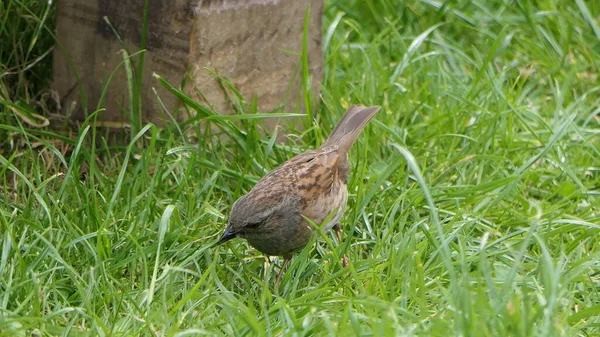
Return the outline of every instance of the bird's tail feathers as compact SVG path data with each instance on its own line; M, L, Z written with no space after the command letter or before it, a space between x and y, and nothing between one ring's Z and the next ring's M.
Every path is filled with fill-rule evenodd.
M362 131L366 125L380 109L380 106L366 107L360 105L356 105L349 108L335 127L329 137L325 142L322 147L333 145L338 145L342 149L348 151Z

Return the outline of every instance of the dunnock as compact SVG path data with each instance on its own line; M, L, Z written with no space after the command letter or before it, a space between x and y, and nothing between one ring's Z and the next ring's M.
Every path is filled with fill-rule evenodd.
M325 230L334 229L341 242L339 221L343 214L348 197L347 186L349 165L348 154L350 148L366 125L381 108L377 107L352 106L343 116L323 145L318 149L295 156L262 178L248 193L237 200L233 205L227 227L217 244L223 243L237 236L244 238L256 249L268 255L284 256L284 261L276 281L278 285L284 269L293 253L300 250L309 242L313 229L304 217L319 225L323 225ZM343 264L347 267L347 261L344 255ZM329 218L327 225L321 223Z

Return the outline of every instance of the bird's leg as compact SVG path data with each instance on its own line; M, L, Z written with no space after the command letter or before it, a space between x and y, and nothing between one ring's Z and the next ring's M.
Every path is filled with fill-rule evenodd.
M278 286L280 282L284 272L286 266L291 259L291 255L285 255L284 258L280 271L276 279L275 284L277 286Z
M263 265L264 269L264 273L265 281L270 269L270 267L269 269L271 263L270 256L266 254L264 256L264 261Z
M341 228L338 222L333 227L334 230L338 240L338 243L341 244ZM344 267L348 267L348 261L346 255L344 254L342 258L342 264Z

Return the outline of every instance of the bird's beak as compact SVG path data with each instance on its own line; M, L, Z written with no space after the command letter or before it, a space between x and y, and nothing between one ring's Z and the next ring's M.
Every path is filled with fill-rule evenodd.
M223 234L220 238L216 243L215 245L219 245L236 237L238 235L229 229L231 228L226 228Z

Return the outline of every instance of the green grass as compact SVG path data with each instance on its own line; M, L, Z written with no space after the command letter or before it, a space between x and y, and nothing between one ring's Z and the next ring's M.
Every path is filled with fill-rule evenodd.
M199 117L168 129L143 124L124 146L113 146L95 126L93 115L72 135L27 122L26 113L51 116L43 97L49 74L35 67L53 37L38 25L55 10L31 1L0 3L6 11L0 29L0 137L0 336L139 336L243 335L288 336L330 335L419 336L600 336L600 81L600 1L413 1L406 5L390 1L327 1L324 25L325 68L319 109L305 131L292 131L283 144L275 142L276 134L261 135L262 111L233 91L232 98L244 113L236 123L184 97L186 107ZM328 233L294 257L278 289L273 284L281 259L270 264L242 240L233 240L222 246L212 246L224 228L231 204L264 174L295 154L320 145L348 105L358 103L384 107L351 151L350 205L343 221L344 241L340 244ZM346 253L352 265L346 269L341 266L341 255ZM188 140L191 131L203 135L193 142Z

